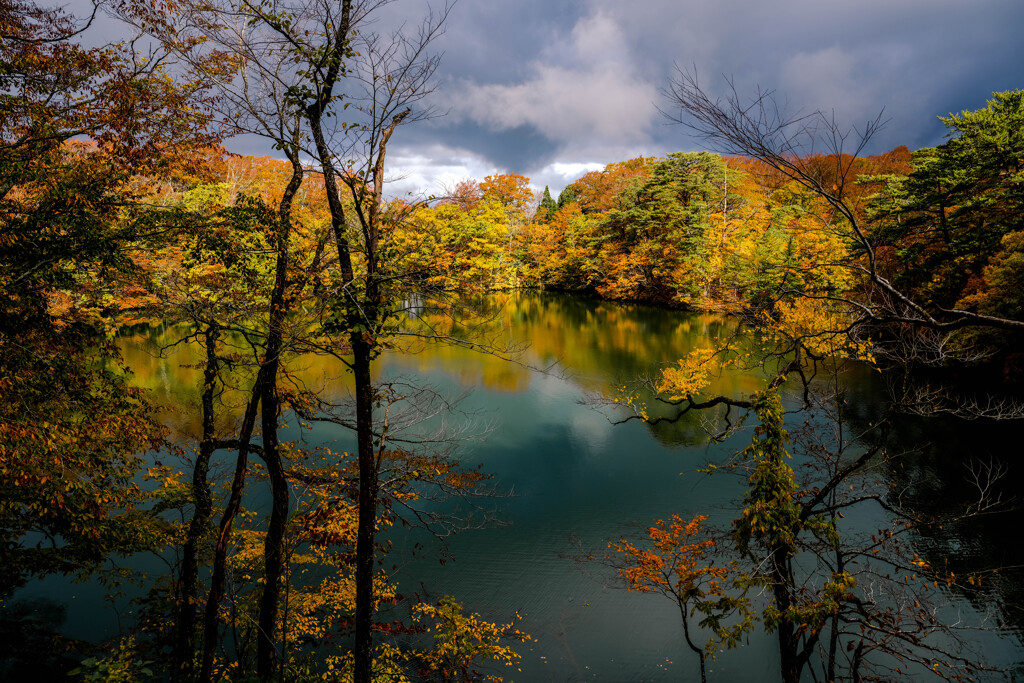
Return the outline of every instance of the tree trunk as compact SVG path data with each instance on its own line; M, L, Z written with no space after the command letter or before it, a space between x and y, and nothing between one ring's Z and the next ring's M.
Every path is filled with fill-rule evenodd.
M275 640L277 613L281 579L284 569L284 543L289 507L289 491L280 452L277 430L280 409L277 384L286 315L289 307L286 301L287 281L289 264L290 212L292 201L302 182L304 171L295 151L289 154L293 171L281 201L276 243L277 254L275 283L270 300L269 325L264 361L261 367L265 380L260 386L261 418L263 455L271 485L272 501L271 515L264 546L264 589L259 603L257 646L257 674L261 681L268 681L273 678L278 657Z
M367 177L346 176L342 178L351 191L355 202L354 211L362 227L365 270L364 289L361 295L355 281L345 210L340 198L332 155L323 133L322 118L330 103L347 45L352 0L343 0L340 23L334 41L334 58L315 100L306 107L305 112L323 175L341 274L345 286L340 303L353 355L352 367L355 381L358 482L358 518L355 566L356 597L353 676L355 683L372 683L374 600L373 588L378 486L378 467L375 453L373 424L374 390L371 373L372 360L378 347L377 335L382 306L377 267L379 263L378 238L386 146L393 131L409 113L408 109L396 115L381 132L377 149L372 151L368 165L373 186L367 187Z
M263 457L271 484L272 502L271 514L264 546L265 582L259 606L257 648L257 672L261 681L273 680L278 659L275 638L278 602L281 588L281 578L284 571L284 543L289 507L289 491L281 457L277 435L277 425L279 405L275 384L262 386L261 407L261 423L263 434ZM267 373L276 378L277 367ZM271 363L278 365L276 357Z
M356 394L356 403L359 480L355 583L356 587L354 683L372 683L372 638L374 597L373 592L377 495L377 471L373 437L373 388L370 371L371 346L357 333L352 333Z
M192 660L194 648L198 571L198 546L209 525L212 514L212 500L208 479L209 463L215 449L214 416L213 404L218 368L216 350L219 328L216 323L210 323L204 333L207 358L204 373L204 383L201 401L202 407L202 433L199 451L193 468L192 487L194 510L183 549L178 610L171 677L173 681L190 678L192 671Z
M699 659L701 679L701 683L706 683L706 673L705 654L704 649L697 646L692 642L689 631L688 622L688 616L686 612L686 603L677 598L677 603L680 609L682 620L685 641L689 648L697 654Z
M798 645L799 637L788 613L793 603L791 588L793 584L791 573L788 569L788 550L780 546L773 549L771 558L772 572L772 583L774 602L780 616L776 629L779 646L782 683L799 683L800 675L800 666L798 654Z
M243 419L235 471L233 477L228 501L221 519L217 545L215 551L210 590L204 613L204 644L199 682L206 683L212 680L212 669L214 654L218 640L218 615L219 605L224 596L227 559L227 548L230 538L233 520L240 509L245 480L250 443L255 424L255 418L261 394L260 388L264 373L262 367L257 376L255 385Z

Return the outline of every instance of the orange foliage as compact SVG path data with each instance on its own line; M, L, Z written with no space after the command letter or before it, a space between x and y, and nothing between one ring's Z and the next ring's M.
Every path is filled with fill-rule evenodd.
M657 159L641 156L626 161L609 164L601 171L591 171L572 184L576 192L576 200L584 213L603 212L615 207L616 196L632 182L641 182L649 176L649 168Z
M493 200L510 209L525 210L533 200L533 193L529 186L529 178L521 175L512 173L506 174L489 175L478 185L483 193L484 200Z
M711 539L698 540L701 534L701 524L707 519L707 515L699 515L687 521L677 515L673 515L669 522L658 520L647 530L653 549L639 548L626 539L610 544L611 548L625 556L625 564L617 569L620 576L627 581L629 590L644 592L662 592L676 597L683 602L721 589L720 582L726 578L731 568L726 565L716 567L709 555L716 543Z
M557 210L548 223L536 223L530 226L528 238L529 259L536 265L535 277L543 285L576 288L589 284L592 274L587 267L590 251L586 231L587 220L583 216L578 203L572 202Z
M467 178L459 181L451 191L447 193L447 199L439 202L439 206L451 203L457 205L463 212L472 212L477 208L483 197L483 192L479 183L475 180Z

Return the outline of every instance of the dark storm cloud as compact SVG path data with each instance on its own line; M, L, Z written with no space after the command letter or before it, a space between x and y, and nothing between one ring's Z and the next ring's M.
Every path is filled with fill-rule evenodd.
M629 3L611 0L546 3L537 1L461 0L450 15L447 32L437 45L444 52L435 104L449 114L419 131L406 133L407 152L422 144L450 146L482 168L520 172L558 184L553 165L609 163L633 153L656 155L700 146L678 127L666 126L656 108L675 65L696 69L709 89L721 91L725 74L744 92L759 86L773 89L793 111L834 110L839 120L859 125L883 109L889 122L868 150L876 153L903 143L913 148L940 143L945 130L935 116L983 106L993 91L1024 87L1024 49L1018 33L1024 22L1024 4L1018 0L983 0L973 3L949 0L789 0L771 3L751 0L640 0Z
M444 73L483 82L512 82L527 77L530 57L550 48L571 31L579 16L584 3L575 1L525 0L517 2L484 0L460 0L449 16L446 33L438 43L444 53Z
M439 127L435 130L424 126L420 132L419 141L455 149L463 149L483 159L502 159L508 164L504 167L510 169L534 167L554 161L559 150L559 146L534 126L523 125L505 130L495 130L472 121L468 121L456 129L450 126Z

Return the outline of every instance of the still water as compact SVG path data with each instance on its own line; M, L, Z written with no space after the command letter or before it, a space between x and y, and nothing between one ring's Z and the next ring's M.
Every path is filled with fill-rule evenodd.
M471 466L481 465L503 496L484 502L501 523L460 532L442 542L413 530L391 535L396 547L388 559L401 592L432 596L451 595L488 621L507 622L517 611L533 641L520 647L520 670L494 671L512 681L699 681L696 661L684 644L677 606L662 596L629 592L610 585L608 571L573 561L580 549L602 549L610 539L636 534L658 518L704 514L725 529L736 515L744 490L741 478L698 473L707 462L722 462L749 442L749 428L722 444L709 445L699 415L672 425L612 424L624 414L595 407L638 377L649 376L717 336L731 334L734 327L726 318L563 296L527 293L493 299L490 339L523 347L513 363L493 355L442 345L425 345L406 353L390 352L377 362L378 380L405 380L460 400L460 411L443 419L460 433L459 459ZM962 463L965 454L1012 462L1021 450L998 425L915 422L907 419L894 436L897 447L921 447L902 471L890 473L922 510L966 496ZM186 366L198 360L198 349L179 348L168 355L155 353L175 331L156 328L125 335L122 348L138 382L163 402L167 422L183 439L199 431L194 408L201 371ZM991 612L995 629L965 635L990 665L1013 666L1021 657L1020 581L1009 572L973 596L947 595L958 618L969 622ZM924 555L932 561L949 561L959 571L1024 563L1020 542L1010 542L1020 515L991 517L981 524L947 528L919 541ZM747 645L709 662L709 681L775 681L778 657L772 638L754 634ZM876 373L856 368L847 373L849 414L864 424L878 418L884 403L883 381ZM292 362L293 379L339 398L347 392L344 368L320 358ZM759 375L734 373L723 375L708 391L738 396L759 388ZM340 450L353 449L352 436L337 428L320 426L302 437L311 444L328 443ZM851 518L865 529L887 526L886 513L877 508ZM68 620L72 628L98 623L73 606ZM80 591L75 597L95 609L101 598Z

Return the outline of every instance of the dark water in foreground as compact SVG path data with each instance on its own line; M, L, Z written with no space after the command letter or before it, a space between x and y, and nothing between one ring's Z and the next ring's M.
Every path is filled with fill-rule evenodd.
M749 429L724 444L708 446L699 416L673 425L650 427L637 422L615 425L587 399L612 396L623 384L666 365L716 336L729 334L733 328L724 318L558 296L525 294L507 298L495 321L505 339L529 344L517 364L452 347L430 346L408 355L388 354L379 361L380 378L408 378L452 397L472 390L459 406L473 417L455 417L468 439L458 452L465 463L480 464L510 497L485 503L498 509L504 525L460 532L446 543L453 560L440 563L441 543L416 532L394 533L395 550L389 560L400 567L394 577L401 591L453 596L490 621L506 621L518 611L534 641L520 647L522 671L495 671L512 681L699 681L696 660L684 645L677 607L661 596L630 592L607 586L608 573L596 567L581 568L571 559L578 548L605 548L606 542L675 513L688 517L701 513L728 528L744 492L740 478L696 472L708 462L722 462L749 442ZM963 456L997 457L1013 465L1022 451L1004 428L976 423L957 424L946 420L942 424L907 421L895 437L898 444L925 448L907 460L906 470L892 474L922 509L965 496ZM1017 516L1002 515L971 526L947 528L920 540L924 556L962 568L1024 564ZM169 358L155 358L153 350L170 331L156 330L125 339L125 354L138 379L170 407L166 418L183 435L199 429L184 407L195 403L200 371L180 366L189 361L187 349ZM964 633L991 665L1009 666L1021 658L1019 607L1024 589L1010 572L976 597L949 594L951 618L976 621L990 611L1007 625L993 631ZM69 602L68 635L87 637L115 633L119 620L95 587L52 580L26 588L22 597L48 596ZM711 681L764 681L777 679L777 653L772 638L755 634L746 647L721 654L709 667ZM861 368L847 374L850 414L865 423L878 415L885 397L878 375ZM311 359L299 373L303 381L345 393L342 368ZM757 376L731 373L709 390L735 395L757 389ZM851 515L849 523L869 530L887 525L886 512L876 508ZM305 438L351 449L351 438L343 432L321 427ZM139 560L156 571L160 560ZM415 543L426 546L413 556Z

